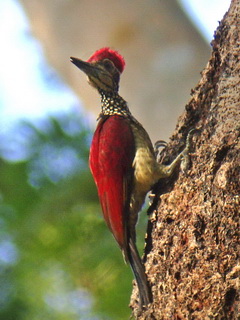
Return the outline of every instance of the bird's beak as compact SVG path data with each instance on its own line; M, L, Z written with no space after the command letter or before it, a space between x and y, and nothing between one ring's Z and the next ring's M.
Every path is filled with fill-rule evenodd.
M83 60L77 58L71 57L70 60L76 66L87 75L90 84L94 87L99 90L100 89L107 91L115 90L118 88L117 87L114 82L113 76L107 71L96 63L92 62L88 62L82 61Z
M92 63L86 62L80 59L74 57L70 57L70 61L75 65L88 76L95 77L96 77L99 72L99 69L94 65Z

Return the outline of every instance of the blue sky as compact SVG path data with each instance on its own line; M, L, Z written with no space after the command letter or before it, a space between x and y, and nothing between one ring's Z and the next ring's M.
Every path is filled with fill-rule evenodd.
M1 129L6 126L15 119L21 117L29 117L31 118L38 117L47 112L53 113L58 110L67 110L79 103L76 97L67 85L63 83L55 71L45 61L40 43L32 37L29 24L23 10L17 0L0 0L0 40L3 45L0 51L0 66L1 70L0 79L0 103Z
M0 66L1 70L0 79L0 133L6 129L13 123L15 119L24 118L37 118L47 113L53 114L58 110L65 111L75 107L79 104L78 99L67 85L63 83L53 68L46 63L40 43L32 37L29 24L22 8L17 0L0 0L0 40L3 45L0 51ZM222 17L228 8L231 0L179 0L208 41L211 41L213 33Z
M184 7L190 18L202 33L209 43L212 40L213 34L218 25L218 21L220 21L228 9L230 5L231 0L178 0L182 5Z

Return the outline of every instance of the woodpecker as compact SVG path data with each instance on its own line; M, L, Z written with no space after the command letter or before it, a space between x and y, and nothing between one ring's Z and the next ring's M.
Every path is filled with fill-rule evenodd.
M157 162L153 146L147 132L131 113L126 102L118 93L120 76L125 66L125 61L119 53L109 48L103 48L98 50L86 61L71 56L70 61L87 75L89 83L98 90L101 98L101 109L96 130L94 134L90 150L89 162L91 171L97 187L104 218L106 222L122 251L125 261L130 263L133 272L137 283L139 294L139 305L141 309L149 304L152 298L144 266L139 255L136 245L136 233L135 229L139 212L144 202L146 194L159 179L169 177L173 172L176 166L188 156L189 148L189 140L185 148L170 165L164 165Z

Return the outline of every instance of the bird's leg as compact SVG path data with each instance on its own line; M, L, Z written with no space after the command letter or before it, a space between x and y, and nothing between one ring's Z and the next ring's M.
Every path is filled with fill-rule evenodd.
M167 165L159 164L159 174L160 178L166 178L171 176L173 172L177 165L181 164L181 170L185 173L188 169L190 161L189 153L191 148L192 138L193 134L197 131L195 129L191 129L193 130L190 130L187 136L186 143L186 145L183 151L175 158L171 164Z

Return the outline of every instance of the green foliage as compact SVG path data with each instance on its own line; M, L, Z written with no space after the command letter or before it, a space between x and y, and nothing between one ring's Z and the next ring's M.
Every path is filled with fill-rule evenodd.
M129 267L124 265L121 253L102 218L95 186L89 171L87 163L90 137L90 132L75 114L63 117L46 119L40 124L21 123L14 134L15 146L14 151L8 150L10 144L5 137L1 137L0 147L3 155L0 160L0 320L35 320L46 319L51 320L100 319L127 319L130 314L128 306L131 289L132 275ZM18 157L17 150L21 150L22 157ZM20 139L15 139L18 134L22 135ZM9 161L9 158L18 160Z

